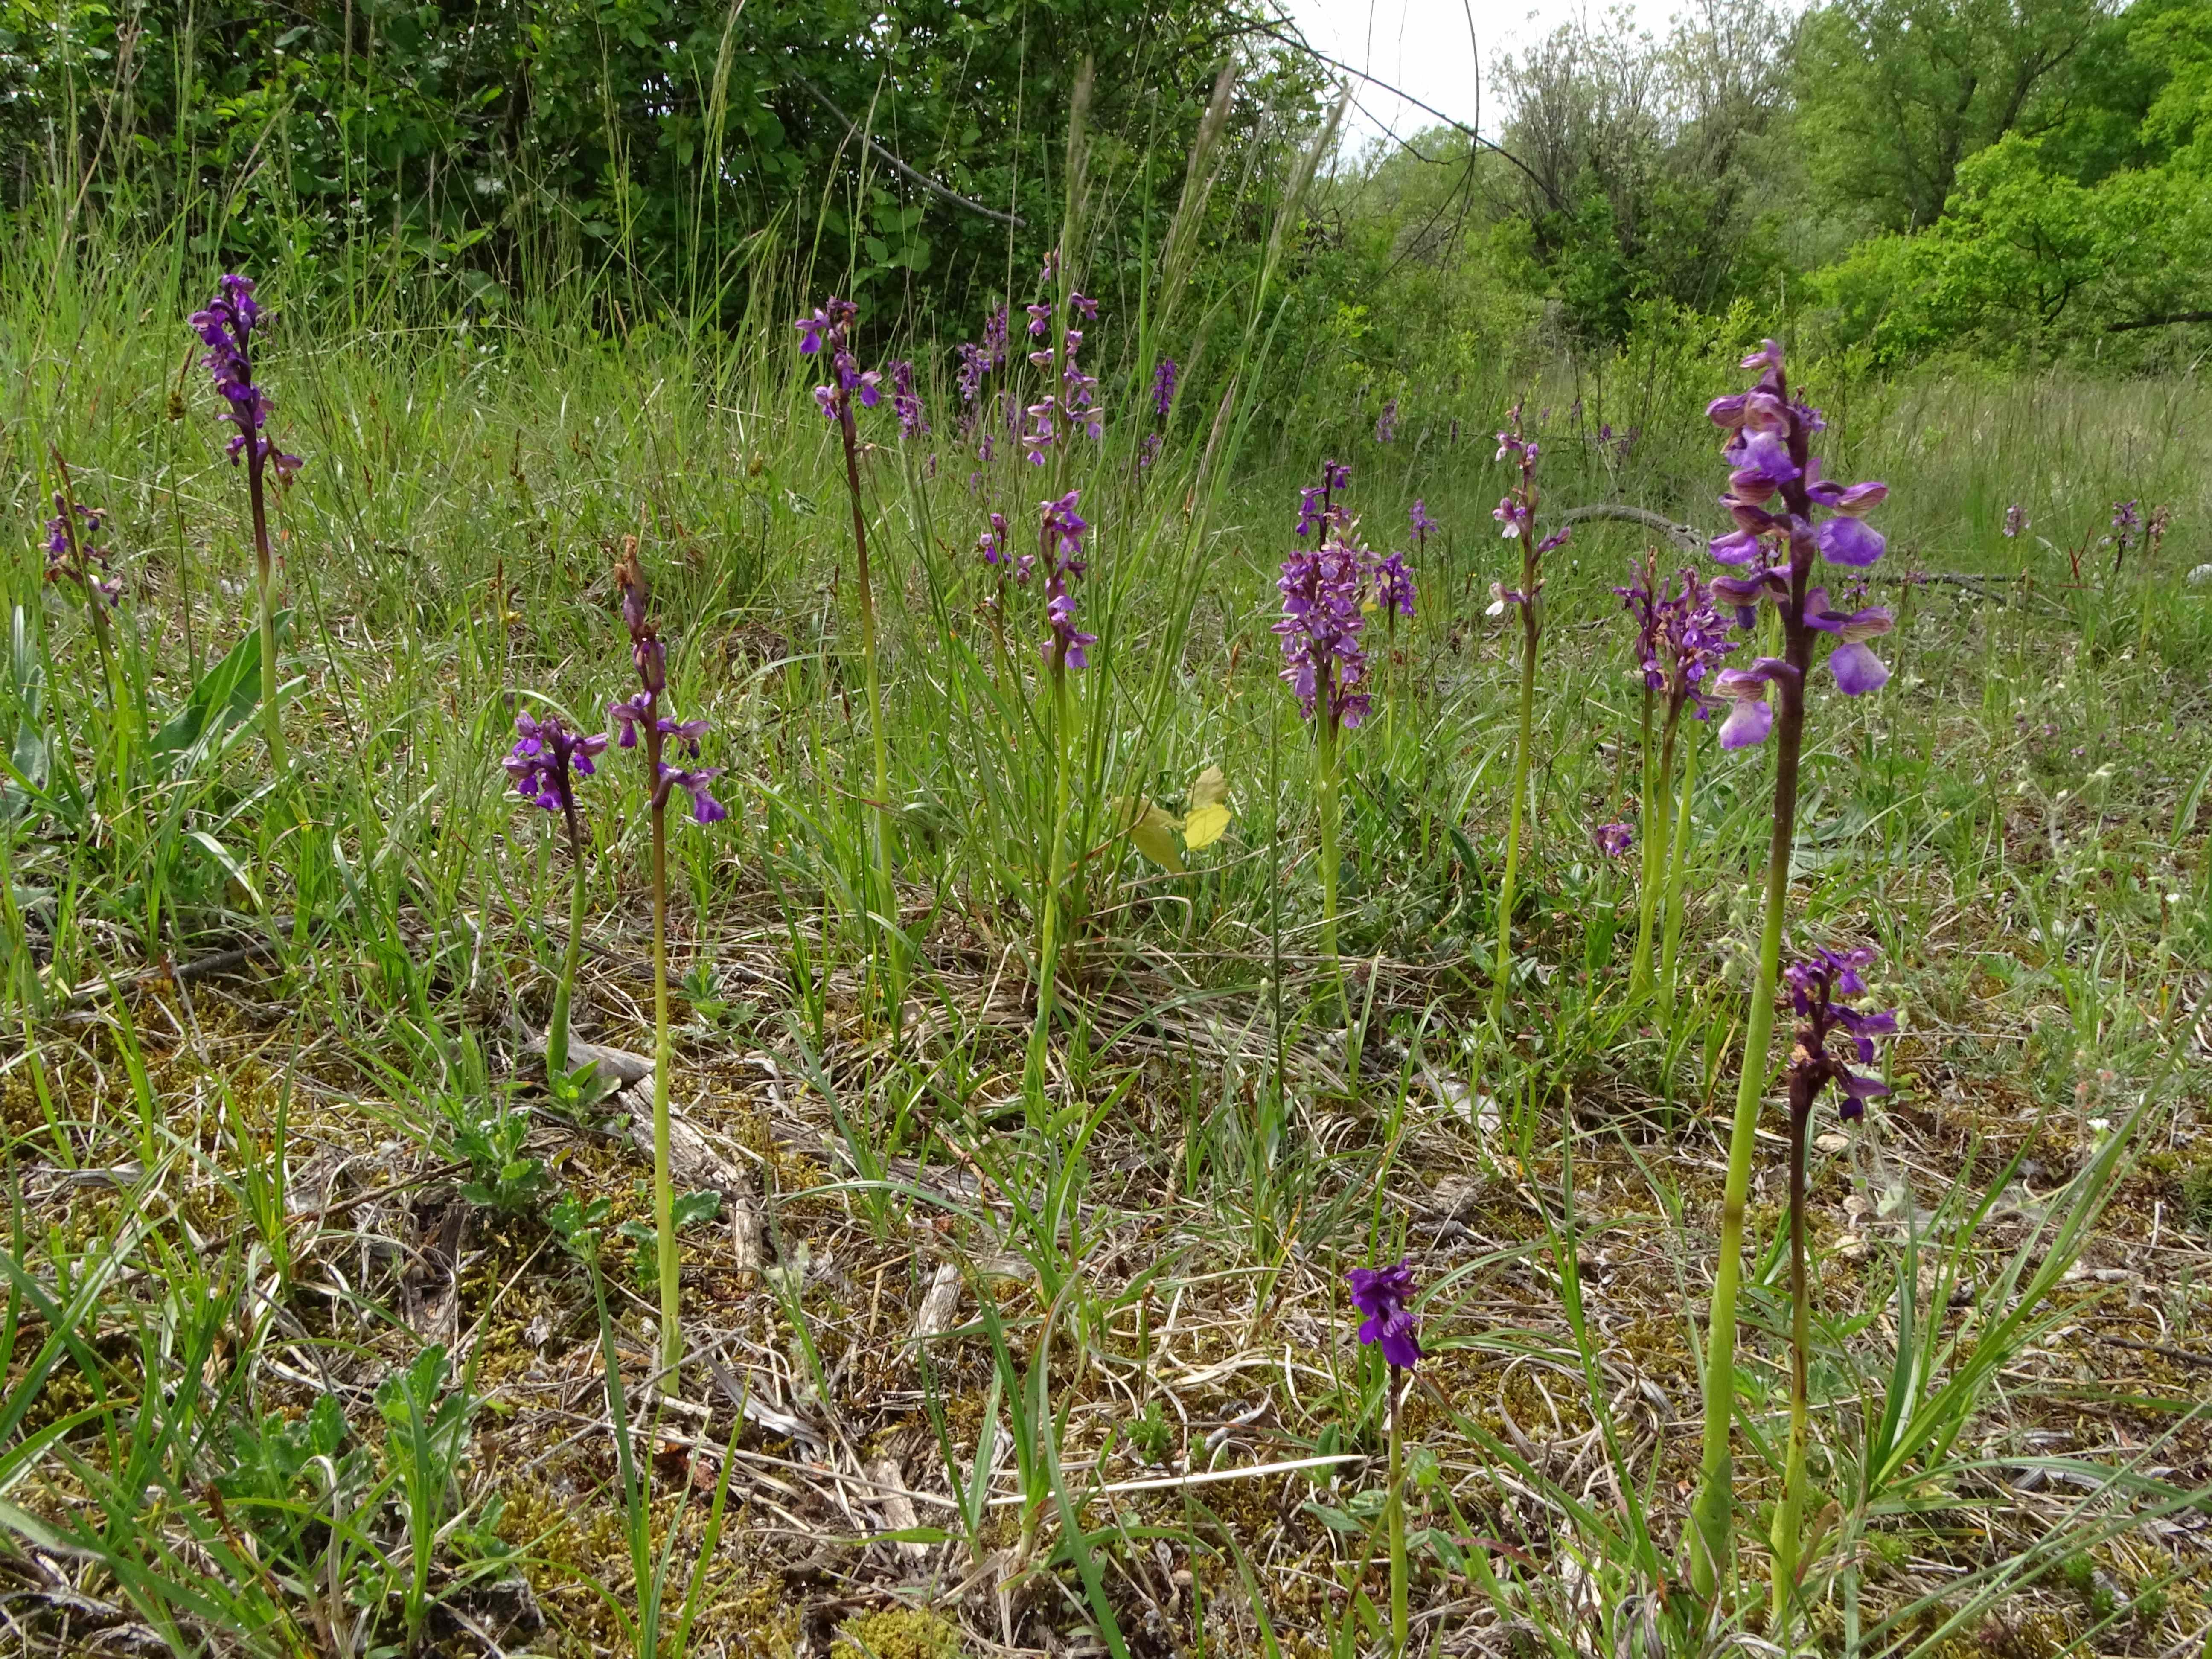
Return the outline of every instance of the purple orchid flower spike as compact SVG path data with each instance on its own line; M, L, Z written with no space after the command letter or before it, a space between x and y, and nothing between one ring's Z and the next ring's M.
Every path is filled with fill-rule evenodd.
M902 438L911 439L928 433L931 429L915 388L915 370L912 361L900 360L890 364L890 370L894 389L893 407Z
M1417 546L1425 547L1425 536L1438 531L1439 526L1426 513L1424 501L1417 497L1412 505L1409 514L1409 530L1416 539Z
M1418 1342L1418 1322L1408 1305L1417 1291L1408 1263L1401 1259L1398 1264L1380 1269L1352 1268L1347 1274L1352 1300L1364 1318L1356 1335L1363 1346L1380 1345L1386 1363L1398 1370L1411 1370L1427 1356Z
M1287 665L1280 676L1297 696L1302 717L1310 720L1320 714L1334 728L1356 729L1369 713L1370 696L1363 688L1366 675L1366 656L1360 638L1365 623L1360 604L1364 550L1346 544L1334 533L1319 549L1294 552L1283 564L1277 586L1283 598L1281 618L1273 625Z
M2008 506L2002 525L2002 533L2008 539L2016 538L2028 527L2029 520L2022 507L2017 501Z
M1394 397L1384 403L1376 424L1375 435L1379 443L1389 443L1395 441L1398 422L1398 400Z
M1593 831L1593 837L1600 851L1608 858L1618 860L1625 859L1632 849L1635 842L1635 832L1632 825L1625 822L1598 824Z
M1416 587L1402 552L1394 551L1373 562L1372 572L1376 605L1386 618L1401 617L1410 619L1414 614Z
M594 760L609 747L610 738L605 733L586 735L569 732L557 717L538 718L524 712L516 717L517 742L501 763L520 797L547 811L573 814L574 808L574 779L594 775Z
M1840 1030L1858 1065L1872 1065L1876 1056L1875 1038L1896 1035L1898 1024L1894 1011L1863 1012L1841 1005L1836 998L1864 996L1866 988L1859 970L1871 964L1875 954L1871 947L1861 947L1842 953L1817 948L1810 958L1792 963L1784 971L1798 1023L1796 1046L1786 1076L1792 1107L1808 1115L1820 1092L1832 1081L1844 1096L1838 1114L1849 1121L1862 1117L1865 1102L1888 1095L1890 1089L1877 1079L1863 1076L1830 1051L1829 1037Z
M1156 416L1164 422L1170 415L1180 373L1179 365L1171 357L1163 357L1157 365L1152 384L1152 404Z
M56 492L53 500L56 516L46 521L46 577L48 581L69 580L76 583L88 599L98 598L112 608L118 605L122 593L121 583L113 577L110 553L94 542L104 528L105 514L98 510L71 501L64 493Z
M1095 635L1079 630L1076 623L1076 605L1068 584L1085 574L1084 538L1091 526L1077 511L1079 491L1071 489L1064 496L1041 504L1040 556L1047 564L1047 622L1050 632L1042 648L1045 664L1057 671L1067 668L1081 670L1088 666L1086 647L1097 641Z

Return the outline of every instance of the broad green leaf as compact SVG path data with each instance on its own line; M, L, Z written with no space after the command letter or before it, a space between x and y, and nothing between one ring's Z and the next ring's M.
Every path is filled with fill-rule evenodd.
M1149 860L1176 873L1185 869L1176 841L1176 822L1147 798L1139 797L1133 810L1124 809L1124 816L1129 823L1128 833L1138 851Z

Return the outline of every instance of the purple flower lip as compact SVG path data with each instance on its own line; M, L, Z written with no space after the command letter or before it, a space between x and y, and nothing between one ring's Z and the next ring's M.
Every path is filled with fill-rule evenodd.
M1735 750L1762 744L1771 730L1773 712L1766 696L1768 684L1795 682L1798 672L1783 659L1759 658L1749 669L1723 668L1713 679L1715 695L1734 702L1734 708L1720 727L1720 745L1725 750Z
M1386 1362L1395 1369L1411 1370L1427 1356L1418 1341L1418 1322L1407 1304L1417 1291L1408 1263L1402 1259L1396 1265L1379 1269L1352 1268L1347 1274L1352 1300L1364 1318L1356 1335L1363 1345L1380 1344Z

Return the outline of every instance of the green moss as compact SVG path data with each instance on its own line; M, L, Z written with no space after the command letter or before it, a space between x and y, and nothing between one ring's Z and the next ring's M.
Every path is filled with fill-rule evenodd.
M873 1659L958 1659L964 1649L959 1630L938 1614L921 1609L901 1609L863 1613L844 1622L840 1632Z

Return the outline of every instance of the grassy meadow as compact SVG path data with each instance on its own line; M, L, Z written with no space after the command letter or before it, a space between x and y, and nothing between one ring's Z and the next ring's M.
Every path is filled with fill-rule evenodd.
M1680 1539L1698 1468L1698 1380L1771 811L1771 746L1723 754L1698 726L1679 998L1630 994L1639 877L1593 841L1598 823L1650 817L1639 750L1645 718L1614 585L1654 537L1644 525L1583 519L1547 564L1513 974L1492 1015L1499 867L1511 793L1519 627L1490 586L1518 568L1491 510L1510 482L1491 434L1522 400L1541 446L1540 524L1595 503L1633 506L1712 534L1724 480L1708 398L1741 389L1750 340L1592 366L1499 357L1387 441L1368 417L1282 431L1247 400L1184 398L1162 419L1132 307L1112 295L1085 349L1108 376L1105 430L1033 467L958 436L946 343L896 344L896 319L864 318L866 362L923 363L930 433L865 411L861 497L879 635L888 799L877 798L853 544L837 428L817 414L781 287L763 278L752 325L731 337L643 328L608 337L559 313L406 326L278 310L256 377L303 467L271 489L287 775L272 772L258 699L255 564L240 474L185 319L213 275L12 254L0 356L0 476L13 548L0 720L8 1291L0 1324L0 1626L23 1652L1349 1655L1387 1651L1385 1370L1356 1339L1344 1274L1405 1256L1427 1355L1402 1407L1412 1650L1427 1654L2198 1655L2212 1629L2212 398L2197 378L1868 379L1807 366L1835 477L1883 477L1892 679L1850 700L1811 691L1787 942L1875 948L1874 1005L1899 1011L1878 1067L1894 1090L1861 1124L1824 1105L1809 1168L1811 1500L1790 1627L1773 1630L1765 1587L1789 1397L1784 1113L1764 1119L1752 1186L1736 1361L1737 1591L1690 1618ZM540 1043L569 931L570 854L501 769L519 711L595 729L635 683L610 570L631 537L726 821L668 825L669 974L684 1360L657 1377L648 1089L592 1101L548 1093ZM1341 756L1340 973L1322 951L1314 738L1279 674L1277 566L1330 458L1351 468L1346 499L1373 547L1406 549L1419 598L1413 618L1369 617L1372 717ZM650 841L643 766L611 747L578 787L586 848L578 1038L648 1056L654 1049ZM1077 489L1091 528L1081 624L1099 636L1056 710L1041 584L1002 585L975 550L989 513L1033 537L1040 501ZM124 587L102 638L69 583L42 580L48 501L64 462ZM1212 843L1147 858L1127 826L1191 818L1218 767L1231 812ZM1056 994L1036 1043L1039 918L1063 895ZM2114 505L2171 510L2156 547L2114 558Z

